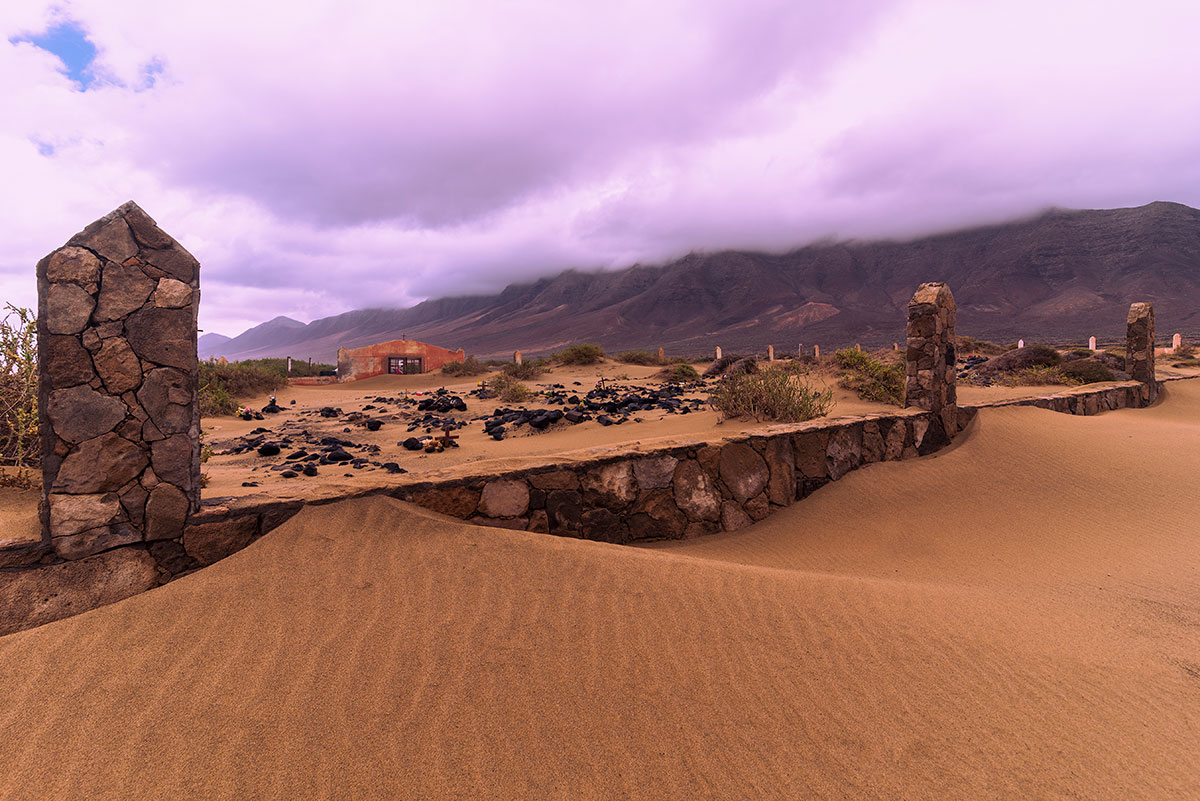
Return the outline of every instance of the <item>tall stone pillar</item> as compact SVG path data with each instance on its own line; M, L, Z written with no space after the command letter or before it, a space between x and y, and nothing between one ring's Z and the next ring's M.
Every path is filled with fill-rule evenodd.
M1157 395L1157 384L1155 376L1155 327L1153 304L1146 302L1138 302L1131 305L1127 318L1126 361L1126 371L1131 379L1148 385L1150 393L1150 401Z
M38 263L39 410L43 449L42 525L59 557L76 559L121 545L180 537L188 514L200 508L200 468L197 337L200 264L132 201L93 223Z
M943 282L921 284L908 305L905 406L921 408L934 413L931 432L939 425L948 440L957 434L955 302L950 290Z

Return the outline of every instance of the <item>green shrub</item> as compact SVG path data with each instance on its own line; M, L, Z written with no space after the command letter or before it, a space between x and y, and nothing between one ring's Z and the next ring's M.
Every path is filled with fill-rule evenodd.
M274 374L281 378L317 376L322 372L336 369L336 365L320 363L309 364L306 360L293 359L291 372L289 373L287 367L287 357L283 358L268 358L238 361L233 364L249 368L257 368Z
M995 382L1005 386L1029 386L1073 384L1075 382L1065 377L1060 366L1035 365L1013 371L996 374Z
M491 389L496 392L498 398L505 403L522 403L534 397L536 393L532 392L529 387L506 372L501 372L491 379Z
M832 390L814 390L806 378L789 370L770 369L752 373L731 374L723 377L710 395L710 404L725 419L740 417L750 417L760 421L766 419L782 422L801 422L825 415L833 406Z
M252 362L220 363L211 360L200 363L199 399L202 415L227 415L236 413L238 400L270 392L285 384L286 380L282 375Z
M1065 378L1076 383L1083 384L1112 381L1116 378L1110 369L1094 359L1081 359L1068 362L1060 367L1060 371Z
M1174 358L1182 360L1195 359L1195 347L1191 345L1182 345L1175 349L1171 356Z
M1036 367L1046 368L1060 365L1063 361L1061 354L1054 348L1044 345L1031 345L1021 349L1011 350L992 358L975 368L976 372L986 375L997 375L1003 373L1013 373Z
M618 354L614 357L617 362L646 366L662 364L664 360L660 360L657 354L642 350L629 350Z
M864 352L848 349L841 349L834 354L835 363L844 371L839 380L839 386L856 392L861 399L903 406L905 391L905 370L903 364L886 364L873 358Z
M548 372L549 367L547 360L540 360L530 361L528 360L519 365L514 362L505 363L502 374L515 379L526 380L532 380L537 378Z
M37 396L38 392L36 318L32 310L5 303L6 315L0 321L0 461L16 468L15 473L0 473L0 483L25 487L34 486L34 476L26 469L40 463L40 451Z
M986 356L998 355L1016 347L1015 343L1010 346L1006 346L988 341L966 336L957 336L957 352L964 355L975 354Z
M572 345L554 354L551 359L561 364L568 365L589 365L596 364L604 358L605 352L603 348L596 344L585 343Z
M678 363L662 371L661 375L668 381L678 383L683 383L697 381L700 379L700 374L692 365L684 363Z
M444 365L441 369L443 374L450 376L472 376L481 374L488 371L487 366L481 363L473 357L468 357L462 362L450 362Z

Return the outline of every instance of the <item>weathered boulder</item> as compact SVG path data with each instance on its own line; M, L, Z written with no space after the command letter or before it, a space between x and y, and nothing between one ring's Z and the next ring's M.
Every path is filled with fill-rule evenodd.
M686 459L678 464L673 479L673 492L676 505L690 521L715 520L720 519L721 503L720 498L708 475L702 470L698 462Z
M121 508L118 497L114 492L97 494L83 495L53 494L48 495L50 534L52 538L67 537L108 525L120 514Z
M249 545L258 534L258 520L256 516L246 515L224 520L185 526L183 544L186 553L201 565L209 565Z
M86 385L54 390L50 395L47 412L55 434L62 439L73 444L97 437L113 430L126 416L126 407L119 399L97 392Z
M44 323L49 334L75 335L80 333L86 325L95 306L95 301L89 292L74 283L56 283L50 285L46 298L46 306L44 316Z
M862 460L864 464L882 461L886 450L885 440L881 431L879 421L870 420L863 423L862 436L863 440L862 451Z
M114 394L120 394L138 387L142 380L141 362L134 353L125 339L118 337L113 337L104 340L100 349L93 357L96 369L108 391Z
M831 432L826 450L828 475L832 480L837 480L862 464L862 425L851 424L838 427Z
M791 504L796 496L796 472L794 460L794 452L791 442L785 437L773 437L767 441L763 454L768 466L770 476L767 491L770 502L781 506Z
M672 539L682 537L688 523L686 515L678 509L671 491L666 489L654 489L643 493L631 509L628 521L631 539L667 538Z
M582 537L590 540L613 543L622 543L628 541L629 534L622 517L606 508L595 508L587 510L583 513L580 524L580 532Z
M765 519L770 513L770 503L767 495L764 493L749 500L743 505L743 509L753 521L758 521Z
M155 287L156 282L145 275L141 269L135 265L126 266L118 264L110 264L103 271L100 293L94 316L97 321L113 321L124 317L132 312L141 308Z
M602 466L588 471L581 476L581 486L583 490L583 498L585 505L616 510L622 509L634 501L638 494L631 463L626 460Z
M658 456L639 459L633 462L633 472L639 488L644 491L646 490L666 488L670 486L673 480L674 472L679 460L670 456Z
M548 472L528 475L528 481L533 487L540 490L576 490L580 488L579 477L571 470L557 470Z
M481 514L494 518L506 518L522 516L528 511L530 497L529 488L524 480L493 480L484 485L478 507Z
M194 457L193 444L187 434L178 434L151 443L151 465L159 479L176 485L186 492L192 488L192 477Z
M39 356L54 388L66 388L87 383L95 376L91 356L81 345L78 337L66 335L50 335L45 338Z
M173 539L179 537L183 532L189 509L189 500L181 490L170 484L160 483L150 493L145 508L145 540Z
M123 208L118 209L93 223L69 242L73 245L81 245L95 252L104 258L119 264L137 254L138 247L123 217Z
M148 462L145 454L138 446L114 433L107 433L79 444L77 448L66 456L53 483L52 492L83 495L116 491L138 477Z
M187 284L173 278L163 278L158 281L153 300L156 306L166 308L181 308L189 305L192 301L192 288Z
M722 504L721 511L721 522L724 531L736 531L752 525L753 521L736 502L727 500Z
M126 324L127 338L135 353L140 357L161 365L179 368L186 371L194 368L197 360L195 324L192 309L169 309L153 307L146 307L128 316Z
M424 508L459 519L466 519L472 516L478 508L481 495L481 491L465 486L438 488L421 491L414 494L411 499L413 503Z
M154 251L146 251L142 254L145 261L163 273L160 277L170 277L189 284L195 277L199 269L199 265L195 258L176 242L171 248Z
M749 445L744 443L731 443L722 448L719 460L719 473L721 480L736 500L741 503L759 494L767 485L769 478L768 466L761 456Z
M49 282L68 282L82 285L98 283L100 279L101 262L93 253L81 247L63 247L51 254L48 258L45 275Z
M82 558L123 545L139 542L142 536L126 521L121 521L72 535L52 538L52 544L57 555L65 559L73 560Z
M131 547L118 549L75 561L0 573L0 636L47 623L127 598L159 585L159 574L155 562L144 549Z
M893 420L887 433L885 441L884 458L889 461L898 460L902 458L907 430L907 426L905 420L901 419Z
M816 429L796 433L792 436L797 471L807 479L818 479L825 478L828 474L826 449L828 444L829 429Z
M577 531L581 523L583 511L582 495L579 491L567 490L552 490L547 493L545 506L552 533L557 533L564 531L572 532Z
M171 368L156 368L147 373L137 395L137 400L160 432L165 435L189 432L193 419L193 410L196 399L187 374L179 370Z

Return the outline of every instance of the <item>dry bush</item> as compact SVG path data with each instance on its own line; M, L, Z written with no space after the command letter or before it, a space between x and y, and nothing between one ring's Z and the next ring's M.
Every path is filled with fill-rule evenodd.
M902 363L888 364L865 353L849 349L842 349L834 354L835 362L843 371L838 380L841 387L854 391L863 399L900 406L904 406L905 386L905 369Z
M451 376L472 376L481 374L488 371L488 367L480 362L472 356L467 358L461 362L450 362L444 365L441 369L443 374Z
M31 486L34 478L27 469L40 464L40 451L37 396L38 392L36 320L33 310L5 304L6 315L0 322L0 461L17 469L11 473L0 473L0 483L19 486Z
M238 407L237 400L270 392L287 383L286 379L278 373L251 362L237 362L224 364L209 360L200 363L199 398L201 414L205 416L228 415L235 414Z
M522 365L514 362L505 363L501 374L514 379L523 380L532 380L537 378L549 371L549 363L545 360L535 360L531 361L523 361Z
M1072 360L1061 366L1060 370L1066 380L1079 384L1083 384L1112 381L1116 379L1113 372L1106 366L1096 359L1086 358L1087 359Z
M503 403L521 403L529 400L536 395L529 387L506 372L502 372L496 375L491 381L491 388Z
M701 377L699 373L692 365L685 363L676 363L656 374L660 378L670 382L679 383L683 383L699 381Z
M1018 386L1067 385L1076 383L1065 376L1059 366L1034 365L1009 372L1002 372L993 375L995 382L1001 385L1013 387Z
M605 357L605 351L600 345L588 343L572 345L552 355L553 360L564 365L591 365L599 362Z
M1001 354L1016 347L1015 343L1010 346L1001 345L996 343L965 336L956 337L957 353L964 355L975 354L985 356L993 356Z
M622 363L644 366L650 366L663 364L664 360L659 359L658 354L643 350L630 350L619 353L614 357L615 361Z
M751 373L729 374L723 377L711 393L709 403L725 419L740 417L750 417L760 421L766 419L782 422L800 422L823 416L833 407L832 389L814 390L807 378L794 369L770 369Z

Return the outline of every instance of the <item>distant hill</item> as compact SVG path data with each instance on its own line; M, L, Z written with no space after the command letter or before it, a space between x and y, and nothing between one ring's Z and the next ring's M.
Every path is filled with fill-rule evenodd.
M881 346L903 338L905 306L919 282L947 280L958 302L958 333L1002 341L1085 341L1090 334L1105 339L1123 338L1125 314L1132 300L1154 301L1161 335L1200 332L1200 211L1176 203L1156 202L1138 208L1076 211L1053 210L1030 219L903 241L851 242L812 245L782 254L730 251L689 255L670 264L591 273L570 270L532 283L511 285L496 295L434 299L406 309L362 309L304 324L281 316L224 342L203 337L202 356L223 355L233 359L286 355L330 362L339 346L353 347L406 336L490 358L520 349L530 356L579 341L598 342L610 350L664 347L671 354L700 354L720 345L729 352L764 348L769 343L784 351L803 344Z

